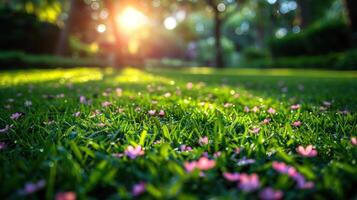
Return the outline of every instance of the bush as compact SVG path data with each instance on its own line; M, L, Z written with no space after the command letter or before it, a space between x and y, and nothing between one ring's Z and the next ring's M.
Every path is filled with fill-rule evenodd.
M279 39L275 38L269 41L269 45L271 52L274 57L290 56L305 55L319 55L327 53L342 51L348 49L350 46L350 42L351 42L349 29L346 23L341 21L333 20L335 21L324 22L320 22L313 25L307 29L300 33L294 34L289 34L284 37Z
M357 49L355 50L351 50L346 52L338 53L332 53L324 55L312 56L283 57L271 59L271 58L262 59L258 59L248 62L242 63L241 65L242 67L257 68L304 68L309 69L307 68L314 69L319 68L323 69L344 70L357 70Z
M3 31L0 32L0 50L17 50L35 54L50 54L54 52L56 46L59 34L59 29L56 25L45 22L39 21L35 15L25 13L17 11L5 10L0 10L0 22ZM50 42L43 42L45 41L52 41Z
M109 65L106 61L94 59L76 58L68 58L56 56L42 55L32 55L26 54L22 52L10 51L5 52L0 52L0 69L6 69L29 68L63 68L83 66L89 67L92 66L94 67L103 66L103 67Z

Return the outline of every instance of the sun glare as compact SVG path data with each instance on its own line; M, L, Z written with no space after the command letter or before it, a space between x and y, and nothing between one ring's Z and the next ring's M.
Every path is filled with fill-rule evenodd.
M120 26L122 28L125 30L133 30L139 28L144 25L147 19L145 15L143 13L136 9L131 7L128 7L119 15L117 19Z

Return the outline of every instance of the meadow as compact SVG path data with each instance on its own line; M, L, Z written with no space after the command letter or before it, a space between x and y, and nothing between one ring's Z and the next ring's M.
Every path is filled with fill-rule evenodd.
M356 199L357 169L356 165L357 153L357 71L327 71L274 69L268 70L238 69L216 70L208 68L168 69L153 68L142 70L131 68L121 69L76 68L70 69L0 71L0 198L7 199L126 199L134 198L153 199L333 199Z

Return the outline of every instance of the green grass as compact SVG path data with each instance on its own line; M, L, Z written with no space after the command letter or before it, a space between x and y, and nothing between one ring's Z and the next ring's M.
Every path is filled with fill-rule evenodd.
M209 198L226 199L256 199L264 188L269 187L283 191L285 199L350 199L357 198L355 187L357 183L357 147L352 145L350 139L357 134L357 72L345 72L297 70L230 70L218 71L206 68L199 68L176 70L150 69L143 71L129 68L124 70L79 68L62 70L40 70L0 72L0 130L7 125L14 125L9 131L0 134L0 140L8 146L0 152L0 196L6 199L52 199L58 192L74 191L79 199L122 199L133 198L131 191L133 185L142 181L146 183L146 191L140 197L147 199L205 199ZM225 172L254 173L259 175L260 187L254 192L245 192L238 188L236 183L227 182L221 174ZM272 167L272 161L280 161L294 167L309 181L314 182L315 187L308 189L297 189L294 181L286 175L277 173ZM209 158L216 161L215 167L206 171L204 177L199 176L198 169L191 173L185 171L184 162L198 160L206 151ZM125 156L118 158L111 154L124 152L128 145L145 147L145 154L134 159ZM296 146L312 144L318 152L317 157L306 158L296 153ZM20 194L26 183L46 180L44 188L26 196ZM165 116L149 116L148 110L165 110ZM191 146L194 151L182 152L178 149L182 143ZM255 159L255 164L237 165L244 158ZM198 145L199 137L209 137L209 145ZM92 101L91 105L81 104L78 99L81 95ZM25 115L17 120L10 119L11 113L21 112ZM245 105L251 109L255 106L260 107L258 112L244 112ZM320 110L325 100L332 104L324 111ZM116 96L115 88L123 88L122 96ZM292 111L289 106L299 103L300 109ZM249 130L260 126L260 133L254 134ZM303 123L300 127L293 127L292 123L299 120ZM276 110L275 114L266 113L270 106ZM106 101L113 103L108 108L101 105ZM271 117L271 122L265 125L260 122ZM33 102L29 108L23 104L26 100ZM192 90L185 87L189 81L193 83ZM219 150L222 155L216 158L212 155ZM239 154L234 153L237 146L241 150ZM232 103L232 107L225 107L224 103ZM102 114L94 115L94 110L99 110ZM75 112L80 112L79 118L74 116ZM345 110L349 110L348 114L340 114ZM123 108L124 112L118 112L118 108Z

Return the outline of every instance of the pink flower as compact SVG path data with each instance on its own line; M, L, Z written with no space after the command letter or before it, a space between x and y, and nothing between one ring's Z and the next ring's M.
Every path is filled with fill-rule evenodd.
M292 126L297 127L301 126L302 124L302 122L300 121L296 121L292 123Z
M187 146L183 144L184 145L180 145L180 151L192 151L192 147L188 146Z
M126 155L132 159L134 159L138 156L140 156L144 155L144 150L141 149L143 148L139 145L134 148L134 147L130 145L126 148L125 153Z
M351 144L355 145L356 147L357 143L357 138L355 137L351 137L350 141L351 139Z
M112 105L112 103L107 101L106 101L102 103L102 107L108 107Z
M23 114L24 113L17 112L15 113L14 113L9 117L14 120L18 120Z
M327 101L323 101L323 105L326 107L329 107L333 104L331 102Z
M227 172L223 173L224 178L228 181L233 182L239 181L240 177L240 174L238 173L232 173Z
M133 184L132 191L132 195L134 196L138 196L145 192L146 190L146 186L145 182L142 182L138 183L134 185Z
M154 116L156 114L156 110L149 110L148 113L150 116Z
M252 110L254 113L258 112L259 110L260 109L256 106L254 106Z
M239 188L246 192L250 192L254 191L258 189L260 185L260 183L258 175L254 173L250 175L243 173L240 176L239 180L238 187Z
M244 112L249 113L247 112L251 112L250 111L249 107L245 106L244 108Z
M263 120L262 123L262 124L266 124L270 123L271 119L269 118L267 118Z
M81 102L79 103L86 104L87 101L85 96L80 96L79 101Z
M317 150L315 148L314 149L312 145L308 145L305 149L304 147L300 145L300 146L297 147L296 150L301 156L306 157L313 157L317 156Z
M260 129L261 128L257 127L252 129L251 128L250 132L255 134L259 133Z
M206 145L209 143L209 140L207 136L206 136L199 138L199 143L201 146Z
M273 161L272 165L273 169L274 169L278 172L284 174L293 175L297 173L296 169L293 167L288 165L283 162L281 162Z
M239 154L241 152L241 148L237 147L234 149L234 153L237 154Z
M73 192L69 191L70 192L58 192L55 197L55 200L76 200L77 195L75 194L77 193Z
M185 161L184 166L187 172L190 172L194 170L195 169L197 169L205 171L215 167L216 163L217 162L213 160L209 160L209 159L205 157L201 157L198 161L186 162Z
M264 190L259 193L259 198L263 200L277 200L282 199L283 195L283 192L279 190L275 190L269 187L268 187L264 189L262 189Z
M187 172L190 172L194 170L195 168L196 170L197 162L195 161L191 162L186 162L184 163L184 167Z
M10 128L10 127L11 126L7 125L4 127L6 128L0 129L0 133L4 133L8 131Z
M298 110L300 108L300 104L293 104L295 105L291 105L290 109L291 107L291 110Z
M0 142L0 150L2 150L6 149L7 146L5 142Z
M231 103L225 103L224 106L225 108L232 107L234 105Z
M82 112L77 111L79 112L74 113L73 116L75 117L79 117L81 113Z
M270 107L267 111L269 114L275 114L276 112L276 110Z
M44 187L46 183L45 180L41 180L35 183L26 183L24 188L20 190L19 194L20 193L22 195L26 195L31 194L36 192Z
M201 170L208 170L214 167L215 167L216 161L214 160L209 160L209 159L205 157L201 157L197 162L197 163L196 167Z
M192 82L188 82L186 85L186 87L189 91L190 90L193 88L193 83Z
M213 158L217 158L221 156L221 152L219 151L217 152L215 152L213 156L215 157Z
M120 97L122 96L122 89L120 88L116 88L116 90L115 91L117 96Z
M165 117L165 111L164 110L160 110L159 112L159 116L163 117L164 115Z

